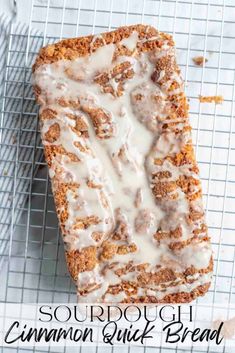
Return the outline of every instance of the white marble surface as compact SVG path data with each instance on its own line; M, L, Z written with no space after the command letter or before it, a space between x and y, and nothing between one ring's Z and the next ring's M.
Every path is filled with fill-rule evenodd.
M0 0L0 6L1 12L8 13L6 14L12 15L13 11L13 0Z
M31 4L31 0L16 0L17 6L17 20L21 22L28 23L29 23L30 18ZM14 0L0 0L0 13L4 13L12 17L14 16L15 7L14 2Z

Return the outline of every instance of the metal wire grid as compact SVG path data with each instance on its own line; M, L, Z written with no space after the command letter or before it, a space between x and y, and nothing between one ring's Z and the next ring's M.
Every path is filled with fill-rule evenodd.
M0 293L0 301L11 302L75 302L74 288L66 270L63 247L60 238L48 175L44 160L41 160L42 152L37 123L37 112L31 87L31 66L40 46L67 37L96 33L118 27L122 25L142 22L153 25L159 29L174 35L178 51L178 59L186 85L186 91L190 101L190 113L196 152L201 172L207 216L215 257L215 272L213 284L208 294L197 302L223 302L227 305L235 302L234 278L235 270L234 262L235 228L235 173L234 80L235 44L234 31L235 5L233 0L190 1L156 0L51 0L43 1L36 0L31 3L30 25L23 34L16 31L16 27L12 25L9 41L5 78L1 128L2 134L1 147L7 148L1 160L6 168L2 172L4 180L9 180L8 187L0 191L11 200L7 204L1 204L6 216L0 220L7 236L9 246L2 257L7 259L2 267L3 279L3 289ZM199 104L198 94L205 95L223 94L224 100L223 106ZM192 57L202 55L208 59L206 66L201 68L193 66ZM229 352L228 348L219 347L216 351ZM139 348L141 352L148 352L150 348ZM172 351L161 347L158 352ZM11 173L7 173L9 165L13 166ZM197 352L196 348L192 347L190 352ZM17 201L20 194L21 206ZM209 346L205 351L212 352ZM96 351L105 350L97 347ZM71 352L65 348L61 351ZM128 352L133 350L126 347Z

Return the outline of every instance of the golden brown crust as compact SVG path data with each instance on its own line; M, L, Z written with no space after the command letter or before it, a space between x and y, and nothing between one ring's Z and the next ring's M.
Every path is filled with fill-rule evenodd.
M124 303L138 303L151 304L149 303L164 304L168 303L171 304L179 304L188 303L196 299L197 297L205 295L208 290L210 286L210 283L206 283L206 284L198 286L189 293L183 292L169 294L165 296L161 299L159 299L154 296L144 296L137 299L133 298L131 296L126 300L122 302Z
M33 66L33 71L37 69L40 65L52 63L62 59L71 60L80 57L88 55L95 50L100 47L106 44L114 43L115 44L119 42L124 38L128 38L133 31L137 31L140 38L145 38L147 39L159 34L159 33L154 27L138 24L139 25L125 26L113 31L104 33L94 41L93 40L95 36L91 35L84 37L74 38L70 39L66 39L54 44L49 45L41 49L39 53ZM149 43L143 44L143 50L152 50L156 46L160 47L162 43L154 41ZM163 43L164 39L165 40L169 41L169 45L174 45L173 38L169 35L164 33L160 33L161 37ZM123 47L118 50L125 50ZM117 54L120 55L120 52Z
M78 273L86 271L91 271L95 266L97 262L97 251L96 247L91 247L83 248L81 251L75 250L70 251L66 251L66 261L71 275L74 281L76 281L78 276Z

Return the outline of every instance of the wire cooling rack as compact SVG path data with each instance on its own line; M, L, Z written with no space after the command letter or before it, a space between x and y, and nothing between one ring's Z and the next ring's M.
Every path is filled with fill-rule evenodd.
M190 101L190 117L193 128L193 137L203 185L204 200L215 260L214 280L209 292L204 298L199 298L198 302L223 303L227 305L235 303L234 259L235 253L235 124L234 120L235 80L234 72L235 66L235 0L106 0L35 0L28 4L30 11L30 22L29 27L11 24L9 31L1 115L1 142L0 222L1 280L0 301L5 302L76 302L75 291L66 269L63 246L60 237L47 170L43 156L41 143L38 129L37 112L31 85L31 67L37 53L41 46L63 38L102 32L127 24L142 23L154 25L160 30L173 34L176 43L178 59L185 82L186 93ZM222 105L199 103L198 95L221 95L225 98ZM208 61L204 67L195 66L191 59L196 56L204 56ZM173 350L161 348L135 348L141 352L169 352ZM217 347L216 352L230 352L224 347ZM121 350L131 352L133 347L122 347ZM197 348L191 347L190 352L198 352ZM111 351L96 347L96 351ZM176 348L177 352L190 351ZM204 351L215 352L208 347ZM18 349L19 352L33 351ZM120 351L113 347L112 352ZM4 347L4 353L9 350ZM59 352L59 348L53 351Z

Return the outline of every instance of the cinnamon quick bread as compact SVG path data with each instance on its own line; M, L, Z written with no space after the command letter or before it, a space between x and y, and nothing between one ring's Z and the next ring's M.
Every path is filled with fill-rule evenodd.
M118 302L171 303L189 302L207 291L210 285L213 267L212 252L202 205L202 192L191 137L191 129L188 117L188 106L179 69L176 63L173 38L169 35L159 32L153 27L142 25L134 25L98 35L64 40L41 49L33 67L35 92L40 108L41 134L58 216L65 245L66 258L69 271L77 286L79 302Z

